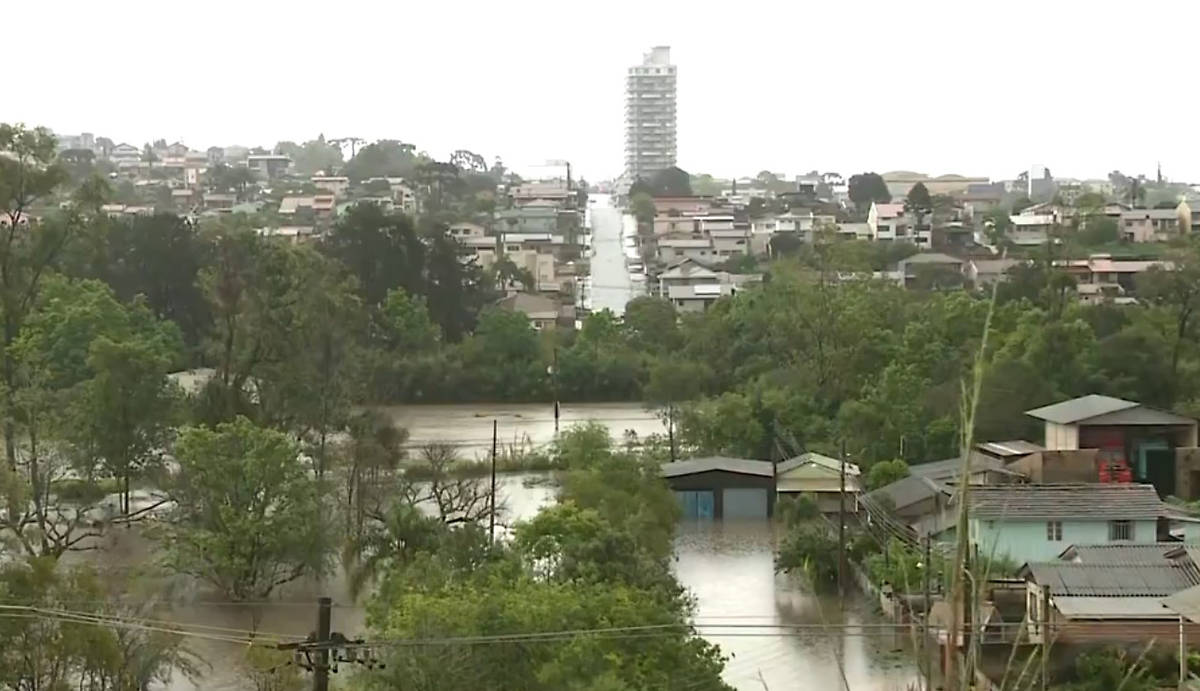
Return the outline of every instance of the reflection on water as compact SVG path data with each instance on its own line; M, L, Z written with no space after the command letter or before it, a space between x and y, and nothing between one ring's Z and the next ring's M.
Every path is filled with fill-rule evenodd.
M844 610L835 596L815 596L796 580L773 572L774 530L767 521L684 523L676 540L676 573L682 583L696 599L695 624L729 656L724 679L738 690L762 691L764 681L771 691L844 689L837 662L840 658L851 691L903 691L917 678L909 655L898 651L907 644L904 636L867 635L855 626L881 621L860 596L848 596ZM305 581L288 585L273 602L254 606L226 603L220 595L200 589L183 594L187 603L175 606L168 615L177 622L303 636L315 628L316 598L325 594L334 598L333 628L350 636L365 634L365 612L351 597L341 570L322 582ZM234 666L244 652L239 645L193 639L190 647L213 665L204 677L194 683L177 677L167 688L172 691L227 690L247 688ZM499 496L506 513L501 523L507 525L533 516L538 510L554 501L555 489L542 474L515 474L498 477ZM153 558L148 543L127 532L104 558L112 564L130 564ZM758 636L764 630L743 628L749 624L849 625L847 629L830 632L809 631ZM739 624L739 628L713 629L715 624Z
M723 678L736 689L762 691L764 682L771 691L794 689L844 689L839 659L851 691L904 691L917 677L910 657L899 650L909 643L904 635L876 635L873 630L854 627L881 621L861 596L848 594L845 608L840 607L837 596L816 596L795 578L774 573L774 526L765 521L687 523L681 527L676 543L677 577L693 593L696 603L694 622L729 658ZM750 624L849 626L835 631L810 631L767 635L749 635L776 630L747 628ZM713 629L720 624L738 624L737 628Z

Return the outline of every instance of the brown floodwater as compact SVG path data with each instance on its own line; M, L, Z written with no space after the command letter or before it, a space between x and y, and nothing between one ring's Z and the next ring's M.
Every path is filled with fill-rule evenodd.
M728 657L724 678L738 690L769 691L813 689L842 689L843 671L852 691L905 691L917 678L904 635L878 635L874 630L857 627L882 621L861 595L849 596L843 607L836 596L818 596L796 579L773 572L774 527L766 521L682 524L676 543L676 574L696 599L694 622L705 637L718 644ZM189 602L175 606L169 615L176 622L302 636L314 629L317 597L327 594L334 599L333 628L351 637L365 633L365 611L351 599L344 579L340 573L323 581L291 584L271 603L248 605L223 602L220 596L199 588L176 594ZM167 687L170 691L227 690L248 688L235 663L243 654L239 645L195 639L190 648L212 665L201 678L192 681L177 675ZM554 501L554 489L541 474L517 474L500 477L500 491L507 510L505 524L528 517ZM106 562L134 563L151 557L145 542L127 533L105 557ZM832 630L812 631L811 625L829 625ZM811 627L803 630L786 630L790 624Z

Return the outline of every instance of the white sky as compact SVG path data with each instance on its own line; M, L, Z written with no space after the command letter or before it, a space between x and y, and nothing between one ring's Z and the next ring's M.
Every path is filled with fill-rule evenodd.
M623 164L623 82L625 71L652 45L669 44L678 72L679 165L692 172L750 176L765 168L791 175L817 169L844 173L897 170L1011 177L1035 163L1047 165L1057 177L1102 177L1111 169L1152 175L1158 160L1169 178L1200 181L1200 79L1200 0L1130 2L1069 0L846 1L720 2L665 0L450 2L213 0L197 3L76 0L9 0L4 6L7 56L16 56L0 120L45 125L64 133L87 131L140 145L155 138L181 139L195 148L232 144L272 146L277 140L345 136L402 139L438 157L464 147L522 170L548 159L568 159L592 181L617 175Z

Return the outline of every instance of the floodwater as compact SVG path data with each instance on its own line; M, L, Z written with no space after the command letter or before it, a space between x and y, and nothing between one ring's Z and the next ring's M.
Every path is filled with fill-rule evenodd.
M456 446L461 457L468 459L489 457L491 447L493 419L498 422L498 441L502 449L512 446L524 448L545 446L555 438L554 403L530 404L488 404L410 405L379 407L396 424L406 428L410 435L408 446L414 449L430 442L447 442ZM595 421L607 426L613 438L619 441L632 431L641 439L652 434L664 435L667 429L654 412L646 410L640 403L599 403L585 404L563 403L560 407L559 428L564 430L577 423Z
M622 234L625 221L620 210L614 207L610 195L596 194L589 197L588 220L591 229L593 253L590 263L591 276L585 282L585 305L595 311L609 309L618 316L623 315L625 306L639 291L630 278L623 249Z
M881 634L868 625L882 621L860 595L848 596L844 608L835 596L816 596L796 579L774 573L774 527L767 521L691 523L682 524L676 543L676 574L695 599L694 625L728 656L724 679L740 691L821 689L844 689L843 673L851 691L905 691L917 677L903 635ZM334 597L333 629L352 637L365 634L365 611L351 599L341 574L322 583L303 582L284 589L277 601L251 606L222 602L219 596L201 591L191 592L192 603L174 608L171 619L181 623L304 636L314 628L318 595ZM239 645L194 639L190 647L213 666L196 682L177 677L167 688L171 691L228 690L248 688L233 662L243 658ZM546 474L524 473L499 477L501 505L505 510L504 525L530 517L554 500L555 490ZM118 551L105 557L136 560L147 555Z

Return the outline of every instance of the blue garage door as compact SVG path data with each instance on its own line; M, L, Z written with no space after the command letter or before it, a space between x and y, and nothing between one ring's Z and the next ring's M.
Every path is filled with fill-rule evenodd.
M714 516L714 494L711 490L691 491L678 490L675 494L681 506L684 519L712 520Z
M767 490L756 488L729 488L723 490L723 519L729 519L746 518L765 519L767 515Z

